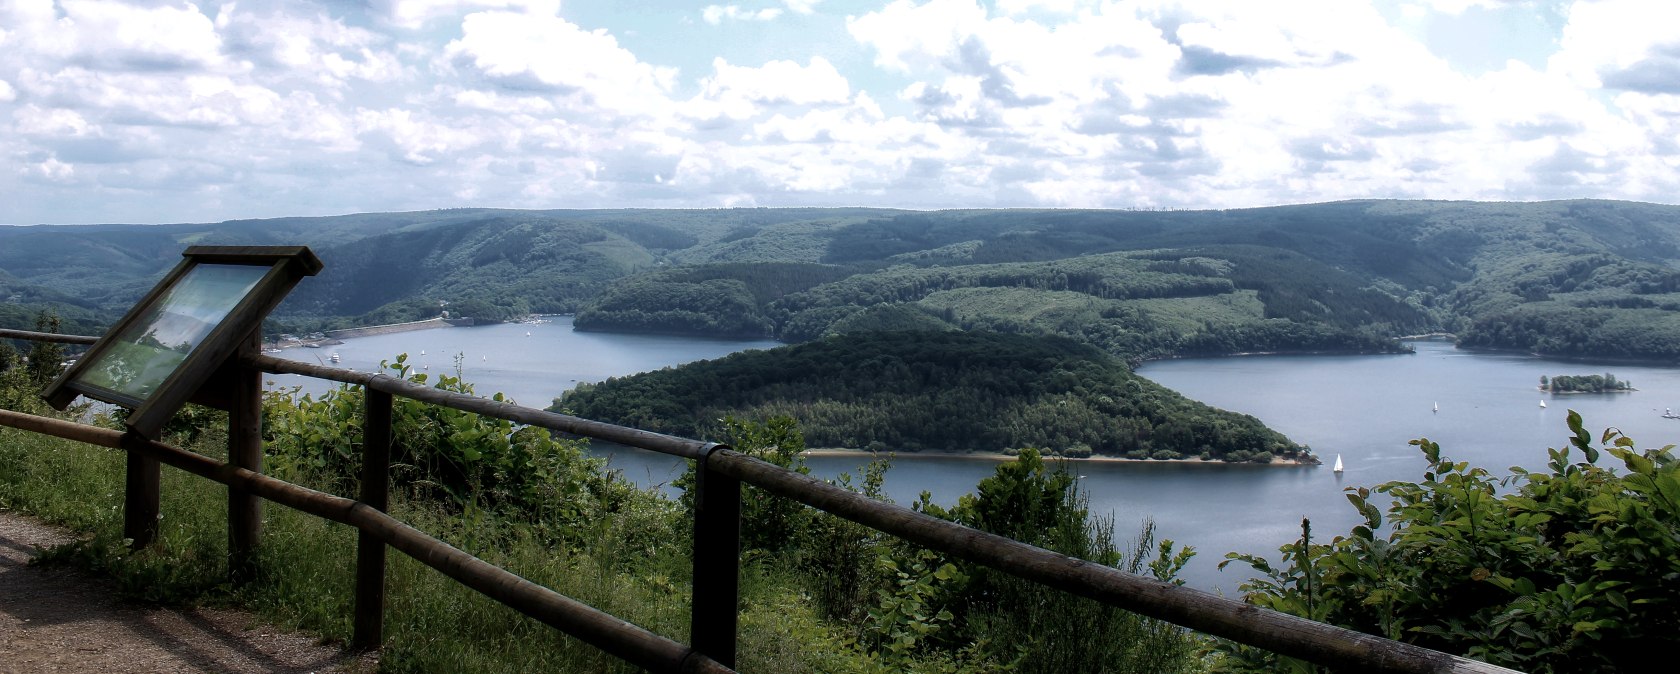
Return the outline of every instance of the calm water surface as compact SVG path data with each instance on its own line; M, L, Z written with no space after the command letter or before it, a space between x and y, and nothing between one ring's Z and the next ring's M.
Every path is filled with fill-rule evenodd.
M325 363L335 351L341 357L338 366L366 372L377 370L380 362L406 353L416 372L455 375L458 355L461 373L481 396L501 392L522 405L546 409L555 397L579 384L713 358L748 349L772 348L779 343L763 340L724 340L666 336L614 334L573 331L572 317L556 316L541 324L501 324L463 328L443 328L348 339L343 344L315 349L297 348L283 350L278 356L300 361ZM300 376L270 376L276 386L301 386L306 393L319 393L331 387L330 383Z
M1196 548L1200 553L1184 574L1192 586L1234 594L1247 568L1216 569L1226 552L1268 553L1298 536L1301 518L1312 518L1316 537L1343 533L1358 520L1341 489L1420 477L1425 464L1409 440L1424 436L1441 444L1444 455L1502 472L1507 466L1544 467L1547 448L1566 445L1566 410L1579 410L1594 433L1614 424L1647 447L1680 441L1680 421L1660 418L1665 406L1680 410L1680 369L1568 362L1513 355L1459 351L1446 342L1416 342L1417 354L1372 356L1285 356L1176 360L1145 364L1139 373L1196 400L1254 416L1297 441L1309 444L1328 464L1340 453L1347 470L1338 476L1326 466L1301 467L1133 462L1073 464L1091 498L1092 514L1113 516L1119 537L1133 537L1147 518L1155 522L1158 535ZM454 354L461 353L463 372L482 395L501 390L526 405L540 407L576 383L675 365L775 343L572 332L569 318L549 324L445 329L354 339L334 348L288 350L284 356L306 361L338 350L344 367L372 369L379 360L407 351L413 363L452 373ZM995 469L994 460L899 455L887 477L886 492L899 503L910 503L925 489L937 503L949 505ZM1633 383L1638 392L1600 395L1544 395L1536 390L1540 375L1601 373L1608 370ZM627 477L649 487L667 485L683 469L680 460L636 450L600 447ZM853 457L814 457L807 461L817 476L859 475L861 460ZM303 383L280 377L281 386Z

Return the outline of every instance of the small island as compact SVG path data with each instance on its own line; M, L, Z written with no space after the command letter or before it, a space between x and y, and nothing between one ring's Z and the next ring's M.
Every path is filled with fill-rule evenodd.
M1560 375L1552 377L1541 376L1539 390L1554 393L1588 393L1629 392L1635 390L1629 381L1619 379L1613 374L1607 372L1601 375Z

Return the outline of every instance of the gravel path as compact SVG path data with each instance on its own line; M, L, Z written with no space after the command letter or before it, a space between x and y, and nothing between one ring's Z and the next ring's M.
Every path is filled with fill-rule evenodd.
M372 671L377 666L371 655L359 659L339 648L320 645L315 637L286 633L262 624L249 613L234 610L202 608L173 609L134 604L117 599L107 582L70 569L27 566L27 561L42 549L74 540L66 532L15 512L0 510L0 674L51 672L183 672L284 673Z

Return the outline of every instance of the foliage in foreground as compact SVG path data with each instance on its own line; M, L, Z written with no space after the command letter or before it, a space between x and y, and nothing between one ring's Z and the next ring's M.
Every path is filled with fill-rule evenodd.
M1302 539L1281 548L1283 564L1275 567L1260 556L1231 554L1266 574L1241 586L1253 604L1534 673L1643 671L1662 655L1680 647L1680 468L1670 448L1637 450L1634 441L1611 428L1595 445L1577 413L1569 412L1570 447L1550 450L1549 471L1532 473L1516 467L1503 477L1443 457L1435 442L1416 440L1429 465L1420 482L1389 482L1374 491L1393 500L1386 521L1367 488L1349 489L1348 499L1367 521L1327 543L1314 543L1304 521ZM1236 671L1306 671L1306 666L1247 648L1229 647L1226 664ZM1621 471L1598 463L1605 453L1622 463Z
M1170 626L996 578L869 530L749 489L744 510L748 532L776 532L747 538L742 575L740 666L743 671L860 673L915 672L1181 671L1191 663L1191 637ZM690 522L679 503L634 488L606 471L578 443L486 418L397 399L393 513L404 521L521 576L676 640L687 640ZM48 554L48 562L70 563L111 575L124 593L143 600L179 603L237 603L255 608L284 626L305 628L337 642L350 637L354 531L269 504L258 575L244 586L227 585L224 487L166 467L159 542L135 552L121 536L122 463L119 452L0 428L0 507L16 507L92 535ZM625 663L490 601L401 555L393 555L388 575L387 639L380 667L400 672L634 671ZM355 494L363 397L355 388L342 388L317 398L271 398L265 407L269 474L330 493ZM1069 478L1054 476L1029 452L1023 469L999 472L1000 484L950 511L1009 512L998 494L1030 494L1045 507L1028 526L991 517L969 523L1062 532L1057 539L1110 563L1120 563L1106 526L1093 528ZM791 419L729 422L726 439L739 448L793 467L803 441ZM218 459L226 447L225 415L191 407L168 441ZM27 412L47 414L23 368L11 368L0 387ZM1037 636L1014 620L1026 609L1053 621L1059 637ZM1109 637L1064 653L1071 636L1092 628ZM885 463L870 469L859 489L878 498ZM470 392L456 377L441 377L435 385ZM398 360L392 371L423 382Z

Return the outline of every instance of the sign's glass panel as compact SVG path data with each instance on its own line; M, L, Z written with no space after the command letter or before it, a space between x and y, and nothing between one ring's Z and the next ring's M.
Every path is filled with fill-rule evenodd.
M200 264L195 266L150 306L83 370L77 378L82 383L141 399L151 394L270 270L270 266Z

